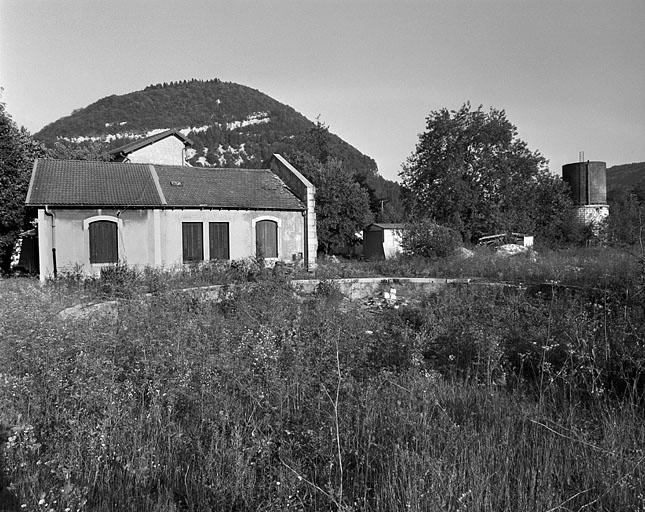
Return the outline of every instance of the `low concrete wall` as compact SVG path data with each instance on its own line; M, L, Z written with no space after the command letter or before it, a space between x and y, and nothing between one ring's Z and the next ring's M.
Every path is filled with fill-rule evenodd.
M476 279L462 278L451 279L441 278L413 278L380 277L376 278L354 278L323 280L316 279L291 281L291 285L296 293L308 295L314 293L321 282L332 282L338 286L340 293L350 300L358 300L381 295L385 292L390 292L394 287L398 298L406 298L409 294L418 293L432 293L452 284L462 284L477 283ZM79 304L63 310L58 313L58 318L62 320L77 320L107 316L115 321L118 313L118 301L113 300L100 303ZM193 295L203 300L220 300L226 291L235 291L236 288L247 285L215 285L174 290L168 292L183 293ZM149 293L144 296L149 297L154 294Z
M407 292L413 291L430 293L435 292L450 284L466 284L474 281L473 279L463 278L452 279L440 278L412 278L380 277L378 278L357 278L335 279L328 280L338 286L340 292L350 300L358 300L377 295L392 288L396 289L399 297L405 297ZM316 279L310 280L293 280L292 285L297 292L308 294L313 293L322 280Z

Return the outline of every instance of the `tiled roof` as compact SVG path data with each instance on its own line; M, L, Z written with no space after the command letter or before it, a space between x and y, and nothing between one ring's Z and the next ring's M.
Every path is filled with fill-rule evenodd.
M120 155L118 154L126 155L131 153L165 138L169 136L174 136L180 139L186 145L192 145L192 141L186 137L179 131L175 129L170 129L148 137L136 140L125 145L109 151L108 154L115 155Z
M272 171L265 169L221 169L126 163L37 159L26 201L28 205L77 206L183 207L187 208L204 207L235 209L304 210L303 204Z
M304 209L301 202L270 169L221 169L175 166L155 165L163 193L169 205L178 206L210 206L231 209L276 209L299 210Z
M149 206L162 204L148 164L128 164L97 161L85 161L38 159L35 164L26 202L31 205L66 205L119 206Z

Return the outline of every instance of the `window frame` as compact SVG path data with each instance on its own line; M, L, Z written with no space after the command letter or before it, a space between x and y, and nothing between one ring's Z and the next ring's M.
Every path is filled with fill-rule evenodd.
M264 255L264 259L270 261L275 261L279 260L282 253L282 242L281 238L282 224L282 220L277 217L266 215L257 217L252 220L253 244L256 256L258 255L257 251L258 247L257 230L257 224L263 221L270 221L276 224L276 256L268 256Z
M204 223L201 221L181 221L182 230L181 228L182 264L194 264L204 262ZM186 249L185 228L189 225L196 228L194 232L198 233L199 243L200 247L194 246L192 250L196 250L200 254L200 258L190 259L185 258L187 253Z
M226 261L230 260L230 223L226 221L208 221L208 246L209 252L208 256L210 261ZM222 258L218 258L214 257L214 252L213 235L212 227L215 225L222 226L226 226L226 257Z

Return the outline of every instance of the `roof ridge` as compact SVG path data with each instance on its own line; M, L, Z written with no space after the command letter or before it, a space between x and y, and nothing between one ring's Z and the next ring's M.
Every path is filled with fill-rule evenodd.
M123 145L108 151L107 153L111 155L125 155L138 150L149 145L153 144L170 136L175 136L181 140L186 145L192 146L193 144L192 140L183 135L179 129L175 128L171 128L158 133L133 140Z
M80 159L70 159L46 158L39 157L37 160L45 161L58 162L62 163L65 162L71 162L87 164L86 163L90 164L94 163L104 165L123 165L144 166L149 165L145 163L121 162L106 160Z
M154 164L155 166L165 168L182 168L198 170L211 171L217 170L238 171L263 171L274 172L269 168L265 167L259 168L252 168L244 167L246 168L232 167L223 167L201 166L175 165L167 164Z
M153 164L149 164L148 166L155 186L160 199L162 205L167 205L167 201L164 194L160 184L158 175L155 168Z

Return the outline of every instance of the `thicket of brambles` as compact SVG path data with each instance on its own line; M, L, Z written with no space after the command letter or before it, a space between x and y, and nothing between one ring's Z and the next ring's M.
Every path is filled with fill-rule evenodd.
M29 281L7 280L0 291L0 420L2 427L3 500L9 510L497 510L637 510L643 506L644 461L645 321L643 267L638 258L602 248L541 255L538 261L521 258L502 266L484 252L465 262L446 260L421 264L412 259L351 268L346 264L321 265L319 277L388 273L398 264L419 275L493 274L515 286L462 285L368 308L343 300L332 282L324 280L314 296L295 296L286 276L249 263L185 272L188 285L203 281L229 283L228 292L220 303L171 290L178 275L118 268L89 283L67 277L42 288ZM86 299L118 299L117 314L62 321L55 313L84 293ZM542 286L525 286L534 280Z

